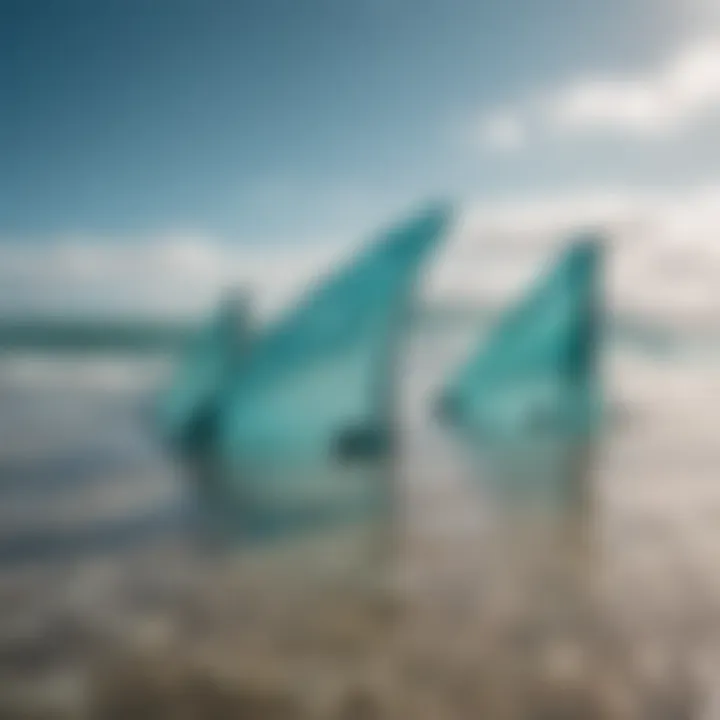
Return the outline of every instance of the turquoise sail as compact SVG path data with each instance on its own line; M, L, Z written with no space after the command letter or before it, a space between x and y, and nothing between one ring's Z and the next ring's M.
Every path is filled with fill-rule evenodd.
M576 507L585 491L592 441L603 417L599 363L600 335L603 322L600 277L602 239L591 234L573 239L551 270L528 295L499 321L483 345L442 393L437 408L441 421L471 445L484 465L486 479L493 492L520 505L540 500L549 510Z
M395 415L395 376L399 346L407 322L420 265L445 234L450 220L450 209L439 205L387 232L345 266L324 279L287 314L256 338L249 353L244 357L225 393L219 426L218 451L223 463L225 492L232 502L236 527L247 534L287 533L293 528L314 528L333 520L361 516L390 507L393 489L388 474L392 458Z
M211 450L214 440L221 397L247 346L249 336L246 300L233 294L222 301L215 315L209 319L192 340L177 368L168 387L164 389L157 402L156 419L161 436L177 452L183 457L203 455Z
M599 420L599 379L598 354L602 321L599 276L602 240L598 237L584 236L572 242L551 271L519 304L507 313L490 333L482 348L468 362L444 391L439 402L439 412L443 420L464 434L489 441L536 436L540 434L567 435L583 434L593 429Z

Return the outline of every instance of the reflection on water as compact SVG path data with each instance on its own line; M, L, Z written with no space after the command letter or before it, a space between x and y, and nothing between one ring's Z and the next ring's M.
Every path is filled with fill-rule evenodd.
M478 479L471 458L433 425L426 412L428 396L476 336L470 329L440 342L419 334L403 374L404 419L397 471L398 518L391 534L384 538L378 562L333 584L318 583L315 571L346 569L371 534L362 524L330 529L324 537L258 545L246 553L209 553L188 534L187 496L176 465L155 444L135 412L157 375L140 367L104 392L100 374L69 377L61 368L22 377L6 363L0 371L2 446L0 465L0 713L7 717L191 718L679 718L712 717L720 671L720 583L716 565L720 544L720 459L712 453L717 422L710 399L720 387L720 369L614 354L608 367L611 391L627 406L631 421L607 435L589 471L587 502L562 532L550 513L540 522L502 520L489 487Z

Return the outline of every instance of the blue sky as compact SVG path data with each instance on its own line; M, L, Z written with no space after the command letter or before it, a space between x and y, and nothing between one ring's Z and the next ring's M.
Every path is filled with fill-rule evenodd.
M694 16L673 9L670 0L490 0L102 0L1 0L0 45L0 158L0 237L42 237L73 233L119 235L180 227L199 229L239 240L287 236L293 231L332 232L343 222L361 223L434 193L488 198L607 183L671 183L705 178L720 161L720 148L711 142L671 142L660 148L620 136L589 141L547 139L527 145L522 152L491 153L473 143L472 130L487 113L594 73L619 74L645 71L698 32Z
M205 283L218 283L227 263L214 246L254 249L241 263L272 276L271 262L257 253L356 237L429 196L451 196L481 216L469 225L476 239L500 228L507 235L518 231L517 218L527 218L524 233L548 232L591 219L636 222L639 214L651 223L643 232L665 247L667 235L684 236L690 222L699 249L720 226L720 104L720 15L707 0L148 0L0 0L0 247L13 248L0 257L18 289L31 269L46 274L25 287L26 296L64 270L73 284L93 278L102 286L109 272L122 265L131 276L146 262L140 249L150 247L148 265L159 273L199 274ZM22 258L20 248L48 248L55 250ZM112 246L105 261L92 252L95 246ZM456 262L455 286L466 268Z

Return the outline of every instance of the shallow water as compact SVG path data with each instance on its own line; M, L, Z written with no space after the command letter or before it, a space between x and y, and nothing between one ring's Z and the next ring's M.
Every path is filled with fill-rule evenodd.
M166 368L138 362L58 363L5 359L0 370L0 694L12 718L49 708L76 717L180 717L177 701L190 717L214 717L212 691L251 717L535 717L546 704L551 717L712 717L713 689L720 679L720 450L715 442L720 366L710 358L666 358L614 349L607 362L608 394L624 407L623 422L608 430L586 475L589 500L566 527L500 522L470 456L428 418L427 408L435 388L475 339L474 327L444 332L442 344L433 333L417 333L402 372L402 451L397 463L398 519L375 561L350 576L355 585L319 586L307 568L319 564L347 569L367 540L359 527L318 542L222 556L199 552L187 526L187 498L176 464L155 443L140 410ZM146 686L148 708L112 715L107 707ZM206 710L190 710L202 695Z

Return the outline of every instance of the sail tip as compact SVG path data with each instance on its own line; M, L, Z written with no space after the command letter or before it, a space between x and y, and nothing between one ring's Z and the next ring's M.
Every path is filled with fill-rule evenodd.
M424 203L412 213L405 216L403 220L385 227L376 237L374 244L380 238L380 246L387 248L394 248L393 252L408 253L414 257L418 257L441 242L448 234L453 218L453 207L449 202L435 202Z
M589 230L575 234L565 243L565 250L558 261L556 266L561 273L567 272L578 273L580 277L588 277L598 272L607 242L605 235L599 231Z
M436 198L425 203L425 216L434 220L443 226L447 226L451 222L455 212L455 207L453 202L448 198Z
M455 213L454 205L449 199L439 198L435 198L426 201L416 206L416 210L410 216L410 222L414 225L429 225L437 228L438 232L444 230L450 225Z
M424 238L424 244L433 244L446 237L452 225L455 213L452 202L442 200L427 201L414 215L406 227L416 239Z
M597 258L604 250L608 242L606 234L602 230L595 228L588 228L580 231L571 237L568 244L570 253L579 256Z

